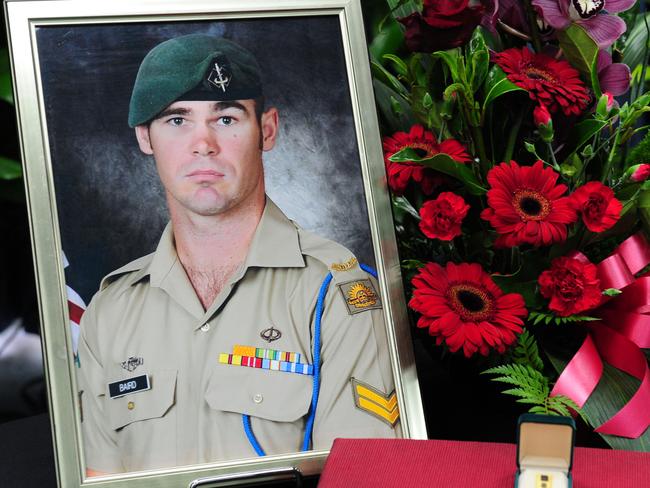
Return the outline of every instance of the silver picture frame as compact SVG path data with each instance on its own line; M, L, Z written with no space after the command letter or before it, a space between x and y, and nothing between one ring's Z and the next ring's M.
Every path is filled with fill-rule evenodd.
M328 451L316 451L189 466L171 466L165 469L86 478L74 360L62 246L61 194L66 190L57 182L59 167L52 149L65 137L56 135L57 128L49 124L48 82L43 76L43 46L38 33L49 28L77 28L142 24L170 25L181 22L229 22L287 18L299 24L304 19L323 18L334 19L338 27L352 123L359 163L359 187L368 218L363 224L370 234L369 245L373 253L385 312L392 368L398 401L402 436L406 438L423 439L427 436L412 346L382 152L361 9L359 0L159 0L122 0L102 1L76 0L6 0L5 4L19 129L39 301L45 373L47 383L58 482L60 487L161 487L202 486L216 477L229 480L241 473L299 470L304 476L321 472ZM76 72L65 81L73 91L85 74Z

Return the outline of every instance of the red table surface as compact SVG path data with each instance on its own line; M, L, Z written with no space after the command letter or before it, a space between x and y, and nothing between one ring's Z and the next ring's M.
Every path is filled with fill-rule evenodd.
M512 444L450 441L438 440L336 439L325 465L318 488L351 487L427 487L490 488L513 488L516 468L516 446ZM645 453L588 448L576 448L574 453L573 472L573 488L615 488L650 487L650 453Z

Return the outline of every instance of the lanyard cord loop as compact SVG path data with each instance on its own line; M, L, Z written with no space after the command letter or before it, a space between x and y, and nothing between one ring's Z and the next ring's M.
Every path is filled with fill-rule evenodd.
M325 298L330 284L333 278L331 273L328 273L321 285L319 292L315 313L313 352L314 369L313 378L312 397L310 411L306 424L301 451L307 451L309 450L320 390L320 374L321 332L321 324L324 307ZM252 431L250 415L242 414L244 430L250 443L258 456L265 456L265 453ZM360 263L360 268L377 279L377 273L375 269L367 265Z

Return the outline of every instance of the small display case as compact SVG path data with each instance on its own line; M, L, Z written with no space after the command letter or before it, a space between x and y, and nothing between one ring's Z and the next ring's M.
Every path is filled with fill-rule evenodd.
M530 414L524 414L519 417L517 433L517 464L518 468L515 479L515 488L572 488L572 466L575 431L575 423L571 417L564 417Z

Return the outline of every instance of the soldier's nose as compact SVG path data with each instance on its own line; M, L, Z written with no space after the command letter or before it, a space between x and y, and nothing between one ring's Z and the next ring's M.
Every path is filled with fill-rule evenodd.
M211 134L208 128L205 128L198 133L197 132L196 138L193 145L193 154L202 156L215 155L218 151L218 145L215 138L213 134Z

